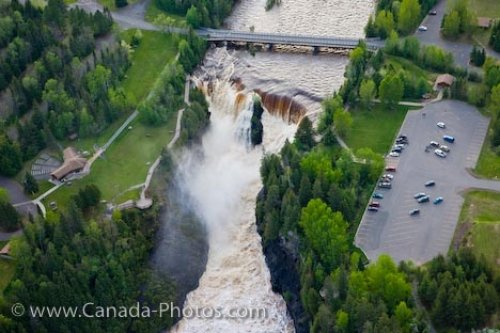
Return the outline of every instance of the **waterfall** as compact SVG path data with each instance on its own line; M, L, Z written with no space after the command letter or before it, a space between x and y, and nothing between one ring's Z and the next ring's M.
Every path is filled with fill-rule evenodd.
M238 91L231 84L231 69L225 67L223 73L202 73L198 82L209 95L208 99L211 113L211 123L198 149L184 150L178 159L179 171L177 177L182 191L192 199L194 210L207 227L209 250L206 269L199 282L199 287L187 295L183 309L206 310L220 309L223 313L237 309L265 310L265 315L250 319L206 318L199 316L184 317L170 332L207 332L225 332L229 333L250 332L294 332L293 322L287 313L286 305L282 297L272 291L269 271L262 251L261 240L256 228L255 219L256 196L262 186L259 173L263 151L278 153L286 139L292 139L297 127L265 111L261 119L264 127L263 145L255 148L250 147L250 131L254 93L250 91ZM211 77L209 85L207 77Z

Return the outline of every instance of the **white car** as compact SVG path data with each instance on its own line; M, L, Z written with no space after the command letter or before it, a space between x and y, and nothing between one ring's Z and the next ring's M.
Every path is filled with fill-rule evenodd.
M418 30L423 32L428 30L428 28L426 26L422 25L420 26L419 26Z
M394 180L394 175L390 174L385 174L381 177L383 178L387 178L392 180L393 178Z
M391 157L399 157L400 155L400 153L396 152L392 152L388 155Z
M446 126L444 122L438 122L437 124L437 128L438 127L443 129L447 127Z
M440 145L439 149L442 150L442 151L447 153L450 152L450 148L448 146L444 145Z
M444 158L448 155L440 149L437 149L434 151L436 155L442 158Z

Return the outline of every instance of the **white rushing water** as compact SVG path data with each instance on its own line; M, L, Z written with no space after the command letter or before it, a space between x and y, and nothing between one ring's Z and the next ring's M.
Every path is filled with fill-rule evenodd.
M235 93L226 77L216 82L210 99L211 109L211 127L203 138L201 151L193 150L185 151L180 160L181 166L180 182L195 204L194 209L208 228L210 246L206 270L202 277L198 288L187 296L184 308L199 309L220 309L224 312L233 309L266 309L266 318L247 319L243 320L225 319L184 318L172 332L294 332L293 323L288 317L284 300L271 290L270 275L263 256L260 238L256 230L255 219L255 199L261 187L259 168L264 149L269 152L277 152L287 139L292 139L297 125L285 123L281 120L265 112L262 119L264 130L263 146L253 149L249 145L248 139L250 122L252 111L252 97L250 93L240 111L235 103Z
M197 73L199 84L205 86L212 114L210 128L203 137L201 147L184 151L179 159L180 169L178 180L183 190L194 202L194 209L207 227L209 238L209 249L207 266L197 289L189 293L184 304L185 313L189 309L206 310L209 316L212 309L265 309L268 317L242 320L217 318L185 317L171 330L176 333L191 333L214 332L237 333L242 332L257 333L294 332L293 322L289 316L283 298L272 291L269 271L262 251L261 240L256 230L255 219L256 196L262 186L259 173L263 153L279 152L286 139L292 139L297 125L285 123L282 119L264 112L262 120L264 128L263 145L253 149L248 144L253 91L257 89L281 96L291 97L305 108L308 114L315 113L320 109L320 101L341 86L347 58L333 55L287 54L262 52L253 56L244 51L228 51L222 48L208 51L202 69ZM321 35L339 35L347 37L362 37L362 30L374 5L373 0L282 0L282 6L268 12L264 10L266 0L241 0L226 23L230 29L246 30L253 25L256 31L282 32ZM240 81L240 93L231 83L235 80Z

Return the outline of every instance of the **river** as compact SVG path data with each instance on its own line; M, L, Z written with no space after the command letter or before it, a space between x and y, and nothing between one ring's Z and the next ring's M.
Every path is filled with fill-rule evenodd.
M282 297L272 291L269 270L266 264L255 222L255 209L256 197L262 185L259 174L260 162L265 153L279 152L286 139L292 140L297 127L296 123L304 114L315 115L321 110L320 101L342 85L345 67L348 61L346 57L332 54L316 55L305 53L257 52L254 56L245 51L212 48L207 54L202 65L195 74L195 81L205 92L210 105L211 124L200 145L181 152L177 158L179 168L176 178L181 197L186 197L193 210L206 227L208 242L208 252L205 270L197 287L187 295L184 307L186 315L170 332L206 332L251 333L294 332L294 326ZM362 37L364 25L373 9L373 0L282 0L282 5L266 12L264 0L241 0L225 23L231 29L246 30L253 26L256 31L280 32L351 37ZM253 100L258 94L262 96L266 111L263 116L264 140L262 145L252 149L248 137ZM265 316L246 319L213 318L215 308L226 314L234 309L265 309ZM189 316L190 310L205 310L202 316ZM154 257L160 257L168 248L159 246Z

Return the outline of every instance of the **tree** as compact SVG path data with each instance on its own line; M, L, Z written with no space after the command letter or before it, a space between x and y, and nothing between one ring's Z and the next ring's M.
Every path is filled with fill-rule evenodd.
M375 26L377 30L379 36L384 39L388 37L390 33L390 32L394 30L394 21L393 14L390 12L385 10L381 10L377 15L375 21Z
M137 48L140 44L143 38L143 35L140 29L136 29L136 30L132 37L131 41L131 45L133 48Z
M443 18L443 27L442 31L444 36L451 39L455 39L459 36L460 32L460 18L458 12L454 10L453 10Z
M382 81L379 88L379 94L380 100L390 108L394 108L403 96L404 90L404 84L398 76L393 74L388 74Z
M3 231L10 232L18 229L20 223L20 219L19 215L14 207L8 202L0 201L0 227Z
M300 123L295 136L295 143L298 149L303 151L307 151L311 149L315 144L314 135L314 131L312 123L309 118L305 116Z
M128 5L128 1L126 0L115 0L115 4L117 8L121 8L126 6Z
M492 28L491 35L489 40L489 44L496 52L500 52L500 21L497 21Z
M22 168L22 160L20 151L18 146L8 139L6 135L0 135L0 174L7 176L12 176L16 175L18 171Z
M485 62L486 58L486 54L484 48L480 48L475 45L474 46L470 55L470 62L476 66L481 67Z
M419 24L420 18L421 9L418 0L403 0L400 7L398 19L398 29L400 33L404 35L408 34L414 30L417 26Z
M0 202L8 202L10 201L10 197L8 191L4 188L0 187Z
M342 255L348 249L347 228L347 224L344 220L341 213L337 212L335 213L320 199L312 199L302 211L299 224L303 229L307 240L313 250L320 258L323 265L329 270L331 270L340 265Z
M29 194L33 194L39 191L39 187L37 182L35 178L28 172L25 173L25 178L23 183L24 191L25 192Z
M371 108L372 103L376 93L376 87L374 81L370 79L366 79L361 82L359 93L360 98L362 105L366 107Z
M200 27L202 23L202 19L198 10L194 5L192 5L186 14L186 21L192 28L196 29Z
M347 134L349 130L352 125L353 120L351 114L343 109L337 109L334 114L334 119L335 129L338 134L342 137L346 137Z

